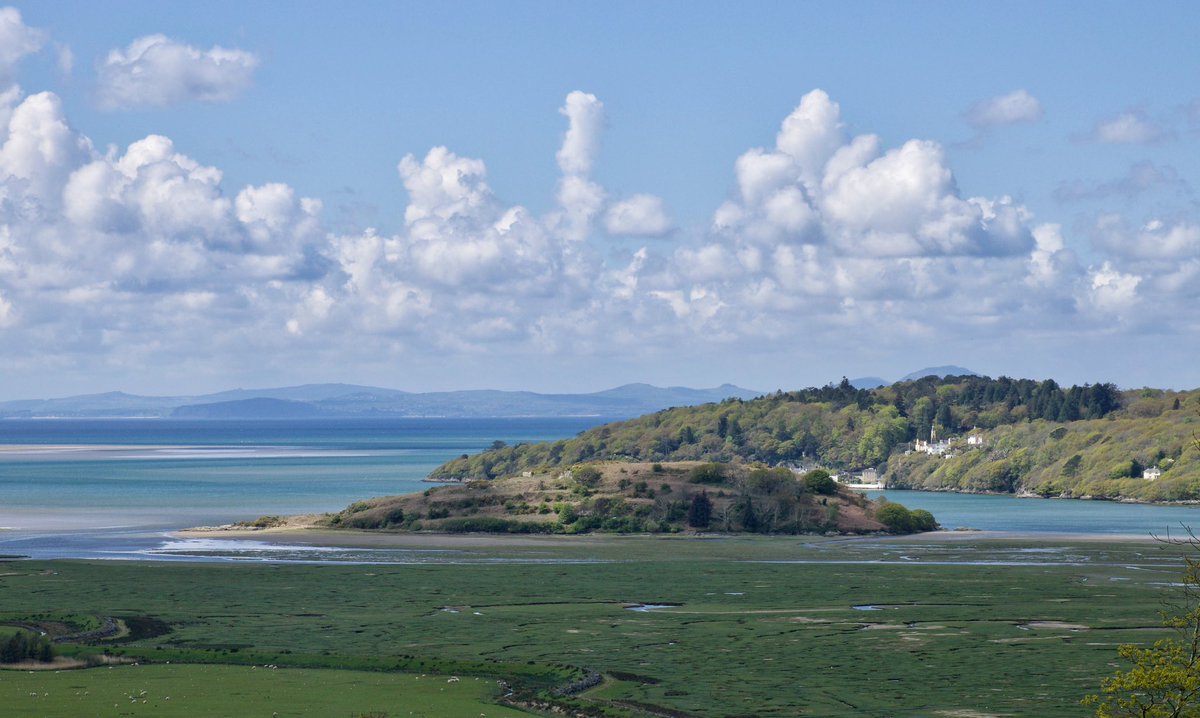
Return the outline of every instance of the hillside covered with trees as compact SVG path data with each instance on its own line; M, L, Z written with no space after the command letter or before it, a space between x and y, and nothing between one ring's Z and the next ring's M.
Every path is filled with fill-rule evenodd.
M451 461L432 472L429 478L442 481L492 479L527 471L601 461L689 461L754 463L854 472L874 468L894 487L971 491L1028 492L1047 496L1129 498L1144 500L1200 499L1200 458L1191 440L1200 410L1200 392L1172 392L1148 389L1121 392L1110 383L1062 387L1053 381L967 376L939 378L932 376L874 389L855 389L849 382L756 398L665 410L634 419L596 427L570 439L539 444L504 446ZM931 437L950 440L953 450L934 455L911 451L915 439ZM1152 466L1163 472L1152 482L1141 478L1143 470ZM974 434L982 443L968 448L964 438Z
M651 463L608 462L576 465L565 471L545 470L493 480L472 481L432 488L422 493L374 499L356 503L326 518L325 525L337 528L448 532L533 533L537 534L726 532L775 534L832 533L846 534L879 532L908 533L933 530L938 526L931 513L884 501L870 502L860 493L838 486L826 471L817 468L801 476L786 468L695 462Z

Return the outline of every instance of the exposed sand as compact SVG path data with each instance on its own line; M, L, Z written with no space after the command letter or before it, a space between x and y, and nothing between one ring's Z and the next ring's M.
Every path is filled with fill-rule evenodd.
M325 528L316 526L321 514L286 517L287 524L277 527L258 529L230 526L200 527L177 531L173 535L183 538L257 540L283 544L303 544L327 547L362 548L459 548L480 547L580 545L585 542L608 542L622 538L611 534L523 536L500 534L395 533ZM936 531L918 534L891 536L852 536L834 540L844 541L944 543L966 541L1009 541L1039 545L1068 543L1153 542L1155 538L1145 535L1054 534L1029 532ZM672 537L678 540L701 540L705 537Z
M583 536L519 536L499 534L388 533L298 526L290 525L265 529L249 529L230 527L203 527L174 532L175 537L188 538L258 540L281 544L302 544L326 547L362 548L451 548L576 545L582 542L607 540L605 535Z
M1020 625L1035 629L1050 629L1073 630L1089 630L1091 627L1080 624L1074 624L1056 621L1031 621Z
M936 542L955 541L1008 541L1006 540L1037 542L1041 544L1049 543L1096 542L1153 542L1158 540L1147 534L1101 534L1016 531L1012 532L1000 531L967 531L941 530L930 532L886 537L887 540L910 542L915 541L932 541Z
M140 445L86 444L57 445L45 444L2 444L0 448L0 454L11 453L25 453L48 454L94 450L101 451L158 450L162 449L171 450L177 450L195 447L156 445L150 446Z

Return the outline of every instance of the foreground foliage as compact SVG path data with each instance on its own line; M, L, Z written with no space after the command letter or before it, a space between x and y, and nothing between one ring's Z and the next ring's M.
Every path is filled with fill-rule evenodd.
M1084 698L1084 705L1095 705L1098 718L1186 718L1200 716L1200 560L1189 555L1184 558L1185 568L1175 605L1162 613L1164 625L1177 633L1174 637L1157 641L1149 648L1128 644L1120 646L1118 655L1132 667L1119 672L1101 682L1101 693ZM1182 540L1164 539L1166 543L1193 550L1200 549L1200 541L1192 529L1186 528L1188 537ZM1193 438L1193 444L1200 449L1200 439Z

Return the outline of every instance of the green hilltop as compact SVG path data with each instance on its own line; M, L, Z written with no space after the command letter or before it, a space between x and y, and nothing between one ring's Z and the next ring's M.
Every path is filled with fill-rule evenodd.
M880 532L909 533L936 529L937 521L928 511L910 511L897 503L868 501L862 494L836 484L825 470L816 469L799 476L787 468L699 462L640 463L611 461L576 465L567 470L544 469L493 480L469 481L433 488L421 493L356 502L343 511L326 517L321 525L339 528L398 531L471 532L540 534L627 533L686 533L705 532L782 534L823 533L847 534Z
M1200 407L1200 390L1177 392L1153 389L1122 391L1107 383L1063 387L1052 381L969 376L927 377L872 389L857 389L844 379L840 384L663 411L590 429L569 440L501 447L448 462L429 474L432 481L484 480L600 461L691 461L827 468L840 474L874 470L889 487L976 492L1028 493L1049 496L1167 501L1200 499L1200 461L1194 438ZM915 440L933 438L933 454L915 450ZM1158 470L1157 478L1143 479L1146 470Z

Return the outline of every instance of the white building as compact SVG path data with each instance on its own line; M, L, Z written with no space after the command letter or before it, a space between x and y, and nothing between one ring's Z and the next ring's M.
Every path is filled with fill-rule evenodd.
M1162 471L1157 467L1151 467L1143 470L1142 478L1146 480L1156 480L1161 477Z

